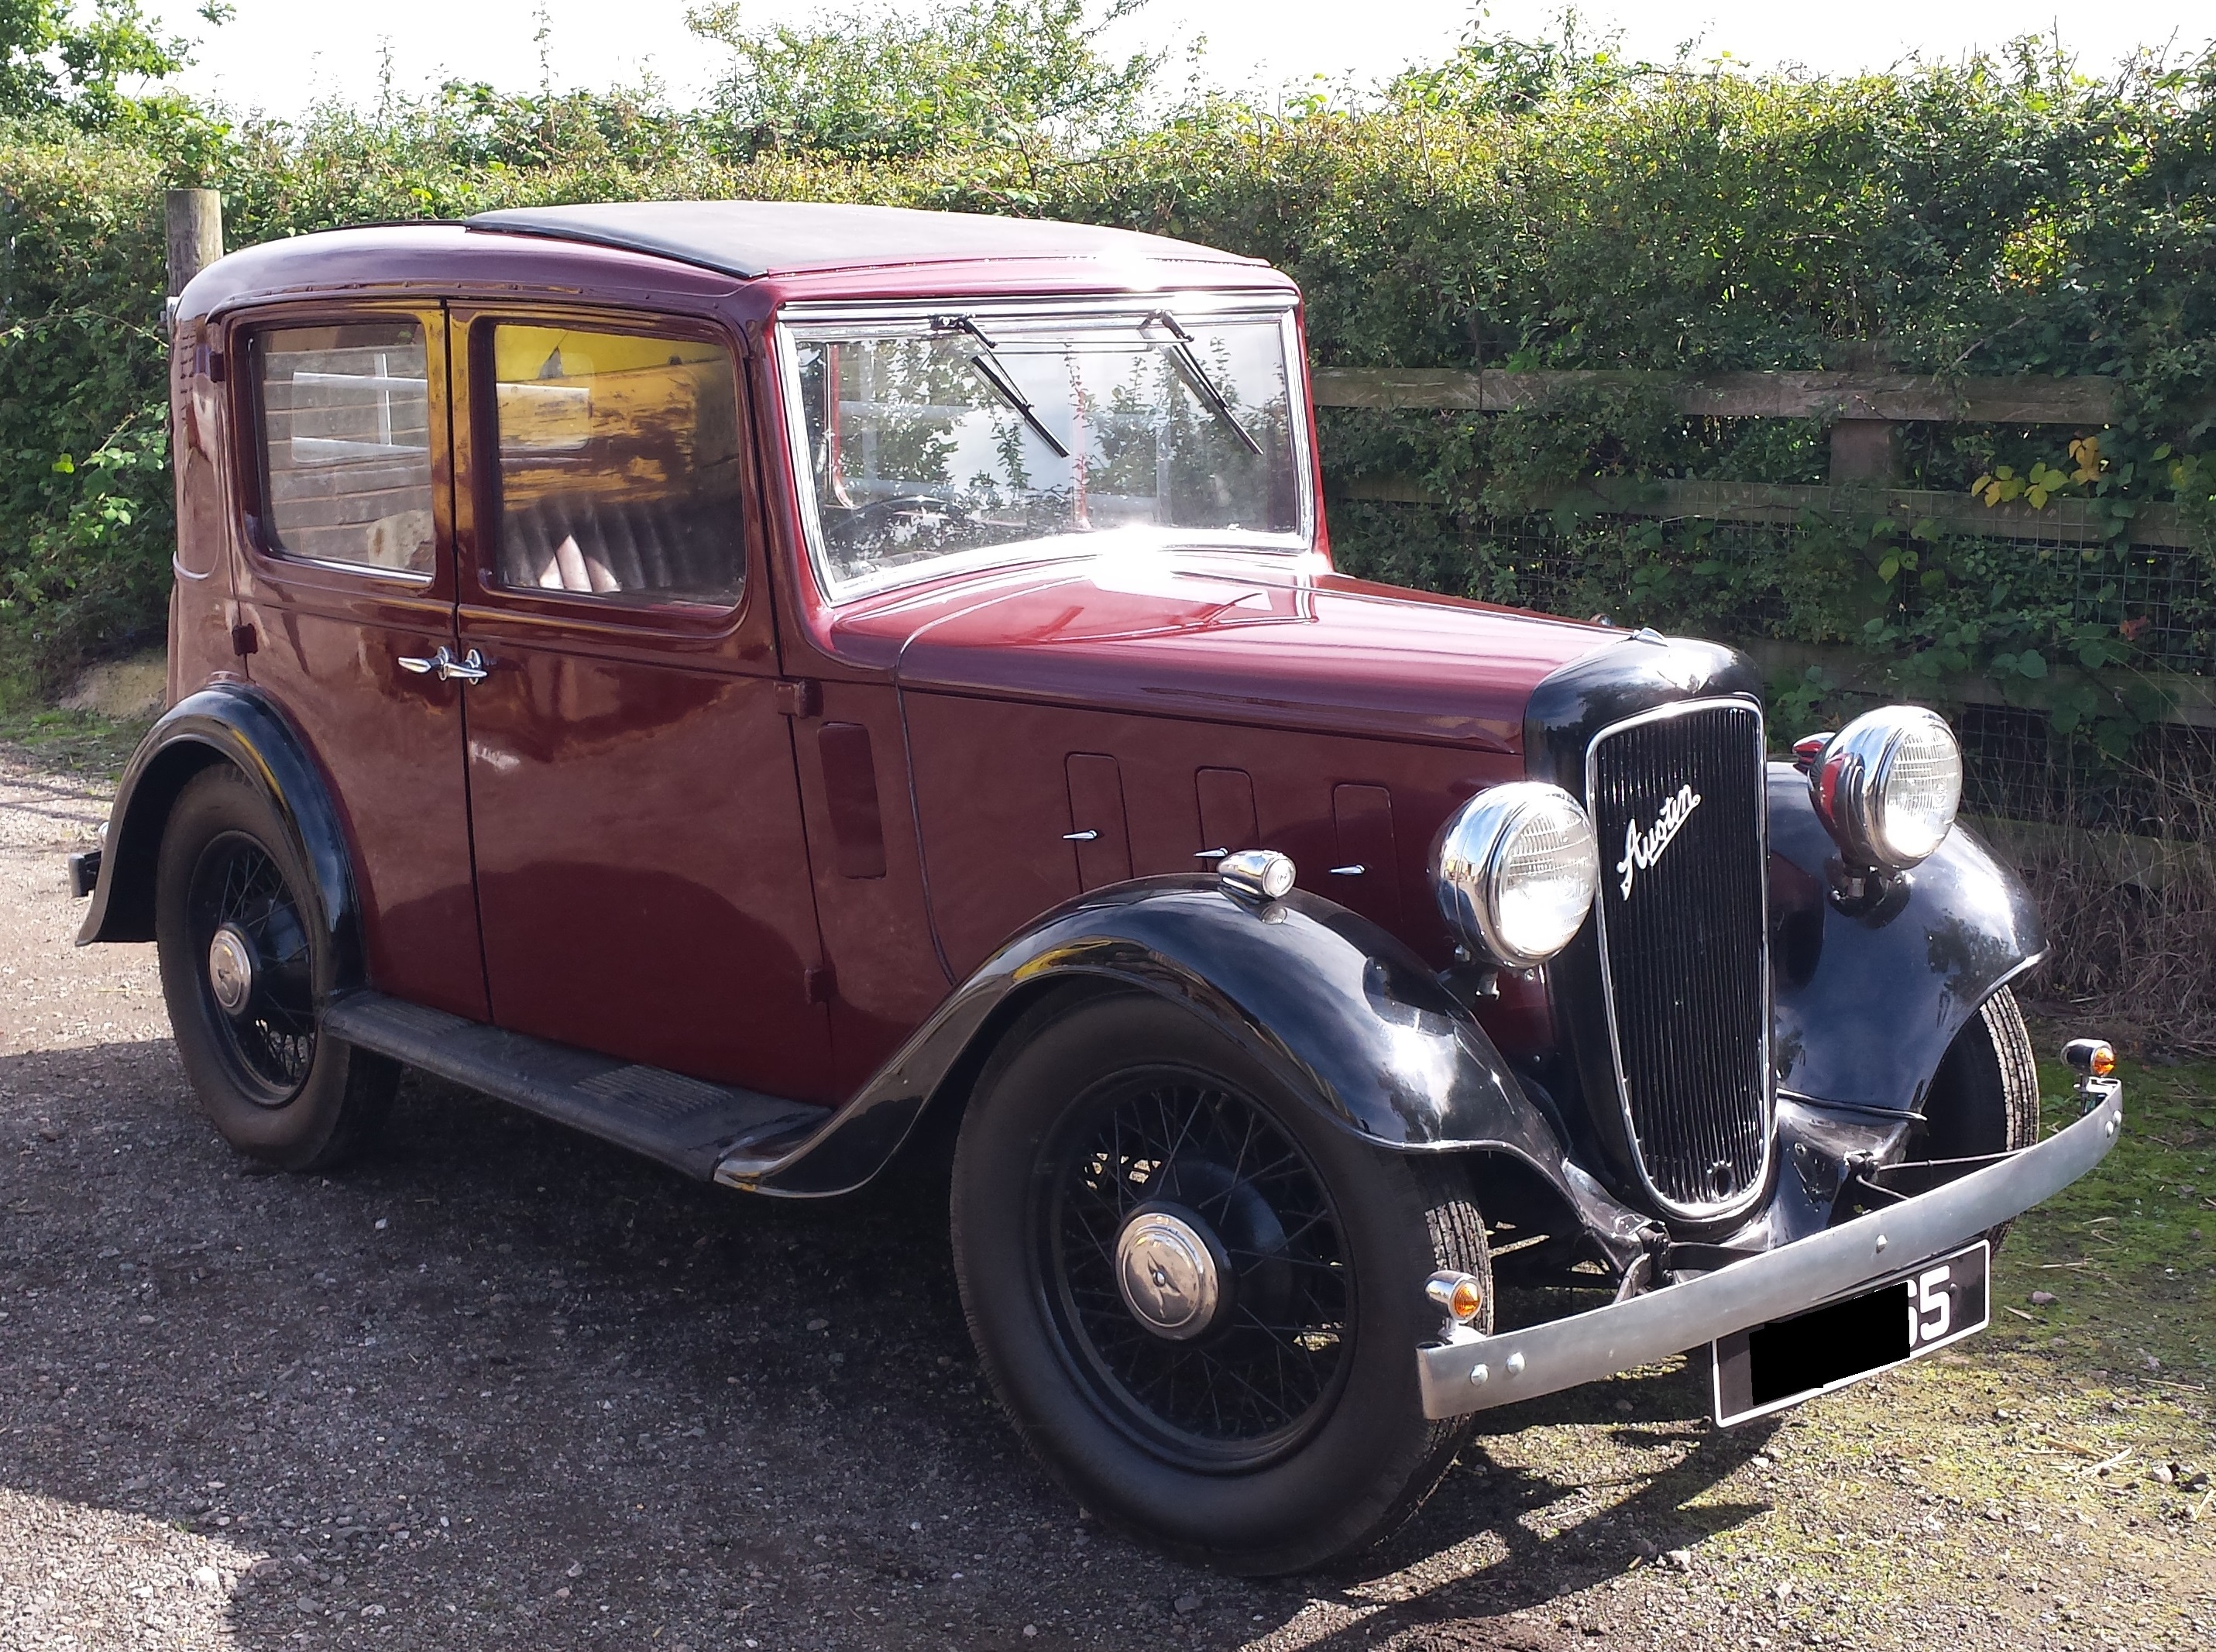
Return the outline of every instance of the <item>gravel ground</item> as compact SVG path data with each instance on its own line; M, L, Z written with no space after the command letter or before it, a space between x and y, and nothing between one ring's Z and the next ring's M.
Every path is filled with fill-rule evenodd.
M151 947L77 949L58 854L105 815L102 784L0 755L0 1648L778 1648L1790 1646L2204 1647L2216 1641L2216 1519L2209 1512L2208 1287L2181 1286L2164 1371L2108 1371L2016 1320L1925 1364L1765 1424L1721 1435L1702 1420L1705 1370L1677 1366L1495 1415L1422 1517L1378 1555L1320 1576L1253 1584L1179 1565L1098 1529L1026 1460L987 1399L961 1327L938 1211L922 1193L813 1207L715 1191L446 1086L410 1079L383 1149L332 1178L268 1175L229 1151L200 1117L169 1047ZM2003 1300L2070 1274L2011 1273L2026 1233L2001 1272Z

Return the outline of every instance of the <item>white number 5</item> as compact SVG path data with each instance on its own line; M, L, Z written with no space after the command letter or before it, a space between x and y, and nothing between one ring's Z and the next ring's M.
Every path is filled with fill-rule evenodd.
M1951 1323L1951 1298L1945 1289L1952 1278L1949 1267L1943 1265L1929 1270L1917 1278L1910 1311L1911 1345L1931 1342L1945 1336Z

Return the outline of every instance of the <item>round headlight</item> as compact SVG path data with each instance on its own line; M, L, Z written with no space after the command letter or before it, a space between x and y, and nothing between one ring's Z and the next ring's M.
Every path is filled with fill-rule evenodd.
M1959 743L1943 718L1923 707L1895 706L1877 709L1853 721L1829 740L1809 773L1815 807L1851 866L1895 870L1914 866L1936 851L1950 830L1961 798L1962 765Z
M1511 968L1530 967L1555 955L1576 935L1591 906L1598 882L1599 857L1592 828L1584 810L1566 790L1543 783L1517 782L1498 785L1470 799L1449 822L1439 838L1431 869L1435 891L1450 929L1467 947Z

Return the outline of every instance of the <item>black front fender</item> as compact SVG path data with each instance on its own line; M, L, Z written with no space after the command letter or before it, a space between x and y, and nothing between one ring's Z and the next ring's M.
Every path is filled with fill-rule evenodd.
M262 791L283 825L316 887L317 913L338 972L335 988L360 985L360 919L347 838L322 772L291 723L263 692L246 684L216 684L202 689L173 706L145 736L127 765L113 806L96 884L77 943L155 938L155 880L162 836L176 795L194 774L217 762L231 763Z
M1780 1090L1817 1101L1892 1112L1920 1106L1949 1043L1989 996L2038 961L2046 946L2029 894L1968 829L1958 824L1935 854L1866 903L1844 904L1832 894L1841 873L1837 847L1813 809L1806 777L1789 765L1773 764L1769 771L1770 901L1775 990L1775 1059Z
M1613 1230L1619 1213L1596 1207L1597 1187L1565 1164L1565 1147L1476 1021L1404 945L1368 921L1320 897L1297 891L1282 900L1254 906L1222 893L1212 878L1189 875L1142 880L1098 891L1048 913L985 962L834 1119L802 1142L726 1161L718 1179L759 1191L805 1196L846 1191L869 1179L892 1155L926 1104L1038 990L1087 980L1152 992L1185 1005L1279 1074L1290 1088L1350 1131L1393 1151L1484 1150L1512 1156L1536 1171L1592 1225Z

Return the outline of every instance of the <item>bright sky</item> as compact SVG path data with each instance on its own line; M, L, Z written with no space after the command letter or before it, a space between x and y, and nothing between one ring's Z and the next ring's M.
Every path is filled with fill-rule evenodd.
M364 103L374 99L380 58L389 41L397 83L421 90L452 77L526 90L539 83L539 16L543 9L549 25L548 60L557 85L600 87L650 71L682 97L713 80L721 56L686 30L682 0L389 0L366 5L304 4L301 0L236 0L236 20L212 30L194 16L193 0L154 0L147 9L203 42L188 87L274 114L292 114L326 94ZM1681 40L1758 66L1798 64L1831 73L1884 67L1912 56L1949 60L1978 46L1994 46L2039 23L2019 0L1860 0L1853 8L1764 0L1586 0L1575 9L1594 34L1622 27L1627 48L1639 56L1669 58ZM1473 8L1452 0L1164 0L1118 29L1123 49L1207 40L1201 71L1217 84L1268 89L1318 76L1365 83L1387 77L1412 60L1437 60L1465 34ZM2096 10L2065 18L2064 41L2088 71L2105 70L2139 45L2197 48L2216 34L2207 0L2108 0ZM1487 9L1491 27L1530 35L1547 28L1560 0L1494 0ZM817 0L756 0L750 11L765 22L849 8Z

